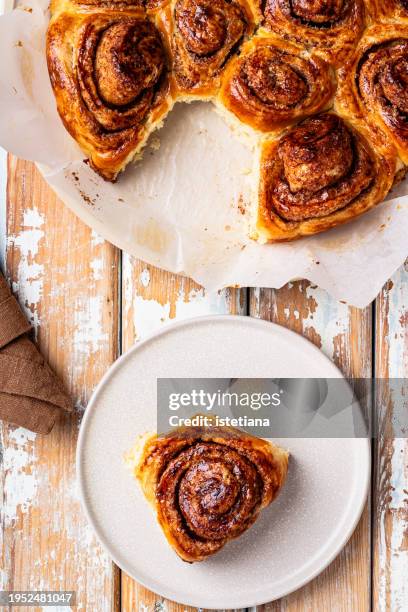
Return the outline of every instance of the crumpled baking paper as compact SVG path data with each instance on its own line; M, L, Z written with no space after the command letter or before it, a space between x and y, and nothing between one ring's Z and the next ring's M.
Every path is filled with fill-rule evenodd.
M0 18L0 131L0 145L17 156L36 162L47 181L65 203L85 222L107 239L129 253L152 264L190 276L210 291L230 285L278 287L295 278L306 278L348 303L364 308L408 255L408 182L404 182L390 194L388 201L351 223L323 234L284 244L259 245L247 238L248 208L253 190L251 176L254 154L223 121L210 103L177 104L160 131L151 136L141 161L132 164L114 185L105 182L84 163L82 153L65 130L57 113L47 71L45 55L45 36L48 20L48 0L32 0Z

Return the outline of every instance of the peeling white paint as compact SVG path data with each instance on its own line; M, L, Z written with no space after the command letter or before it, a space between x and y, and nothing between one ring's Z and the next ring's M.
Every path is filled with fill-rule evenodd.
M103 269L104 265L102 256L94 259L90 261L90 266L91 270L92 278L95 281L104 279L103 278Z
M103 343L109 340L108 332L104 332L102 324L103 308L103 296L96 295L94 296L79 296L74 307L74 347L76 353L81 353L87 356L98 351ZM82 362L79 367L84 367Z
M387 485L387 503L382 511L379 521L380 533L379 550L380 554L379 593L379 611L384 612L393 611L400 612L408 610L408 551L407 547L408 517L408 440L404 438L395 438L392 443L391 467L389 472L391 476ZM382 311L382 319L388 322L388 334L384 333L386 328L382 330L382 343L387 349L388 377L393 378L400 378L403 386L408 372L408 330L407 326L408 294L407 290L408 272L402 267L392 278L393 286L388 294L389 308ZM386 532L386 517L389 530Z
M134 312L133 317L134 328L136 331L138 338L146 336L156 331L160 324L169 321L170 307L170 303L168 302L162 306L158 301L151 299L146 299L140 296L135 296L133 303Z
M182 289L181 289L175 302L174 307L176 314L175 319L179 320L204 315L225 313L229 312L228 304L224 293L220 292L206 293L201 289L198 290L194 289L186 295ZM133 324L138 338L141 338L157 330L162 324L170 322L171 303L160 304L157 300L147 299L141 296L134 296L132 301L133 307ZM127 298L130 293L129 286L125 292Z
M146 268L141 272L140 277L140 281L143 287L147 288L149 286L150 282L150 273L148 269Z
M91 245L93 248L104 244L104 239L94 230L92 230L91 235Z
M0 590L7 590L8 580L8 576L6 572L4 570L0 569Z
M306 286L306 298L316 304L315 310L310 310L307 317L303 321L303 327L305 331L309 331L313 330L321 337L321 349L332 360L337 357L335 341L338 337L348 334L350 321L348 306L333 299L323 290L313 285Z
M32 442L36 439L37 435L33 432L27 429L19 427L9 432L9 439L15 442L20 445L24 445L28 442Z
M17 235L10 235L7 240L7 248L13 247L19 249L20 257L17 273L18 282L13 284L13 291L18 293L20 302L28 319L33 326L36 333L40 324L37 308L42 295L43 287L43 282L44 266L36 262L40 244L44 237L44 219L41 213L35 208L25 210L23 217L23 226L21 232Z
M4 490L3 492L4 502L0 512L6 528L14 525L17 519L19 514L27 512L31 504L37 493L38 483L35 467L35 462L36 458L33 449L33 443L37 435L22 428L18 428L10 434L8 445L3 444L4 449L3 460L4 482Z
M391 493L391 498L389 508L394 517L390 543L392 555L391 563L393 568L390 574L390 592L392 604L390 609L401 611L408 609L408 586L407 582L408 570L408 551L407 547L408 521L408 495L407 491L408 479L408 443L407 439L396 438L393 443L392 470L393 479Z
M157 300L144 297L140 295L135 295L133 284L132 267L132 261L131 257L124 257L122 272L124 287L123 305L125 319L131 317L136 337L140 339L157 330L163 323L167 323L171 320L171 316L174 310L176 314L174 318L178 320L202 315L228 313L230 309L226 292L217 292L205 293L203 289L194 289L186 294L182 283L177 297L174 304L169 301L162 304ZM143 287L148 287L150 280L150 273L146 267L140 274L139 279Z
M207 315L212 315L225 313L229 313L229 307L225 293L219 291L211 292L206 292L202 289L194 289L186 295L183 290L180 290L176 303L176 307L177 319Z

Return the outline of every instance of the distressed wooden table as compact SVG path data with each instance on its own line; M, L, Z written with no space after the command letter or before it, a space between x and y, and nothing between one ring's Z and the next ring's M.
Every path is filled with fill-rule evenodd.
M42 352L76 398L76 413L45 438L19 428L2 425L2 491L0 588L5 589L77 590L78 609L94 612L114 611L173 612L187 609L145 590L117 568L99 546L80 509L75 480L74 457L79 424L91 392L110 364L137 341L167 321L209 313L236 313L272 320L309 338L348 375L363 377L403 377L408 375L408 269L402 267L386 285L375 303L363 310L348 307L307 282L293 282L281 289L233 289L211 294L189 280L159 270L133 259L109 244L80 222L51 192L32 164L10 157L8 163L5 227L0 225L2 235L8 229L2 264L24 311L32 323ZM324 612L331 611L408 611L408 441L383 436L373 446L373 474L371 495L357 529L342 553L320 576L299 591L279 601L260 607L259 610ZM384 397L386 409L379 411L380 431L391 431L392 398Z

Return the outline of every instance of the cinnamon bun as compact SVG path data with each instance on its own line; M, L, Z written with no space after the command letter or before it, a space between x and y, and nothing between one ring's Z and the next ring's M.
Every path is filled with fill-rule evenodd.
M366 31L356 50L351 64L339 72L339 89L336 101L336 107L349 116L358 116L367 120L374 132L381 128L390 142L394 143L403 162L408 165L408 25L390 23L386 25L377 24Z
M159 126L172 105L168 76L168 58L159 32L151 21L141 12L100 12L82 13L65 11L56 15L49 26L47 38L47 58L50 77L60 115L67 129L88 156L92 167L107 180L114 181L119 173L140 151L151 131Z
M271 443L254 437L232 428L215 427L179 429L167 435L145 435L127 458L147 500L151 503L166 538L181 559L190 563L204 560L218 551L231 540L238 537L255 522L261 510L270 504L277 496L285 481L288 464L288 453Z
M239 55L231 61L223 76L218 103L225 107L242 122L261 132L278 133L284 128L298 120L322 110L330 104L335 90L335 80L333 71L322 59L305 51L299 46L286 42L273 35L258 35L244 44Z
M324 113L305 120L278 141L268 141L262 145L259 175L259 201L254 236L261 241L279 241L292 240L301 236L315 234L352 220L382 201L392 186L397 169L397 160L394 150L380 138L374 141L368 129L362 123L356 128L334 113Z
M264 22L264 27L288 39L293 40L308 48L313 48L315 52L335 66L339 66L343 64L352 51L365 26L365 14L363 0L266 0L263 8Z
M249 5L243 0L176 0L163 11L161 18L161 27L168 37L172 60L172 74L179 99L188 99L192 97L203 99L211 98L219 88L220 75L231 58L254 27L254 19Z

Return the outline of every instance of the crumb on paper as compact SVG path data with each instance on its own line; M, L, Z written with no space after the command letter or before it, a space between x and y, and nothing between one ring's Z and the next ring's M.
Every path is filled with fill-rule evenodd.
M246 214L246 208L247 210L246 204L244 201L243 196L242 194L239 195L237 207L242 216Z
M95 206L95 200L93 199L82 191L81 189L80 192L81 197L85 203L90 205L91 206Z
M149 144L150 148L154 150L155 151L159 150L161 145L160 138L157 136L153 136L151 139Z
M229 225L225 225L225 231L229 231L231 230L231 226Z
M21 40L17 40L19 41L16 41L15 46L16 47L23 47L23 42Z

